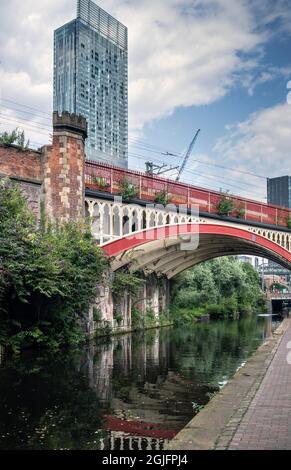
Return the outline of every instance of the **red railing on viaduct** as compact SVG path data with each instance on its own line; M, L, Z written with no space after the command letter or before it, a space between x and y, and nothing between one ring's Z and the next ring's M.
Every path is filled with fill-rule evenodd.
M189 206L192 204L198 205L201 212L205 212L214 214L218 214L217 205L221 198L221 193L216 191L211 191L204 188L196 187L188 184L167 179L156 176L151 176L141 172L131 170L127 170L99 162L91 161L87 160L85 166L85 182L86 188L106 192L113 194L120 194L120 184L125 180L135 185L138 191L138 198L146 201L153 202L158 193L165 192L169 198L169 203L178 205L181 204ZM229 215L233 217L239 217L251 221L259 222L265 224L287 227L291 219L291 209L284 208L237 196L228 196L233 200L235 209Z

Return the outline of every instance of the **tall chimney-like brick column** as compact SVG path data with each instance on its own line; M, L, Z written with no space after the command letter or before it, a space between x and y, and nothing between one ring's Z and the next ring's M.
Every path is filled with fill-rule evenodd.
M44 189L44 205L46 217L51 221L66 222L70 220L79 220L84 217L85 197L84 167L85 159L85 140L87 136L87 127L86 118L65 112L60 115L55 111L53 114L53 142L52 146L47 146L43 148L44 176L43 191Z

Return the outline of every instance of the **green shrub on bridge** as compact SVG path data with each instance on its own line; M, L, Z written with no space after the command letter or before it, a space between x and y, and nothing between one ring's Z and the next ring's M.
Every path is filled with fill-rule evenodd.
M220 199L219 200L216 205L216 208L219 215L228 215L232 212L234 211L235 207L234 201L231 198L228 193L228 192L224 193L221 193Z
M168 204L169 204L171 198L167 191L165 190L163 190L156 194L154 201L157 205L158 204L165 206Z
M122 196L123 200L127 201L131 199L133 199L137 197L139 192L137 187L132 183L125 178L120 182L120 195Z

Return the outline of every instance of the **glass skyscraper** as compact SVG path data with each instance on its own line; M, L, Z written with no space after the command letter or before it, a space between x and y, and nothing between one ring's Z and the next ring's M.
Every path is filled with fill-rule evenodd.
M281 176L283 177L272 178L268 179L267 183L268 201L269 203L291 208L291 176Z
M88 138L86 142L86 158L114 164L126 168L128 164L128 40L126 27L90 0L77 0L77 18L56 30L54 34L54 110L59 112L66 111L84 116L88 123Z

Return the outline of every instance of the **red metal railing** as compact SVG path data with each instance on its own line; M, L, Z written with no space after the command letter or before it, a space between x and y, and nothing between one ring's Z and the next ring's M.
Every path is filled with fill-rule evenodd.
M138 171L127 170L98 162L87 160L85 164L85 182L86 188L108 192L112 194L120 194L120 183L125 180L135 185L138 190L138 198L151 202L154 201L157 194L163 191L168 195L171 204L184 204L190 206L193 204L199 205L200 211L217 214L217 205L220 200L221 196L220 192L213 191L183 183L155 176L150 176ZM259 222L271 225L276 225L284 227L288 227L288 222L291 218L291 209L284 208L237 196L230 196L234 203L235 210L228 215L235 217L238 215L238 209L241 209L242 218L246 220Z

